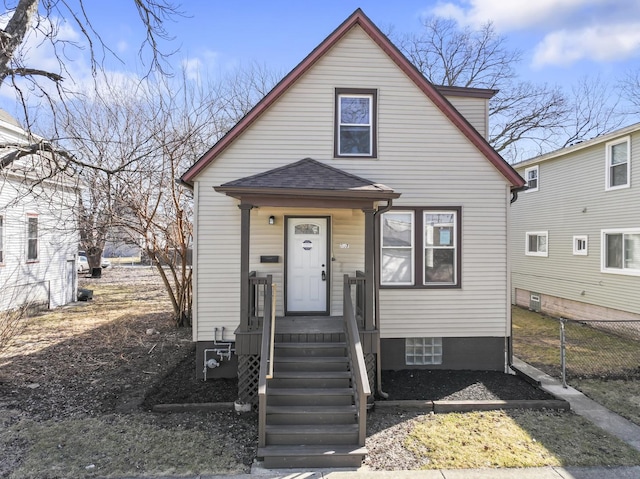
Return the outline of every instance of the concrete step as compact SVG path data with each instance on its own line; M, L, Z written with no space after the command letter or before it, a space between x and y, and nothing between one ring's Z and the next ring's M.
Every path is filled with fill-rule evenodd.
M274 344L276 357L309 357L346 356L346 342L303 342L299 343L289 342L279 342Z
M357 409L355 405L345 405L343 406L267 406L266 410L267 418L266 417L267 424L280 425L341 424L355 424Z
M268 388L346 388L350 386L351 382L351 373L348 371L279 371L268 382Z
M318 445L312 446L308 445L286 446L268 446L258 449L258 457L263 458L265 467L270 469L283 468L329 468L352 467L360 467L364 458L368 450L364 447L345 445L332 445Z
M344 406L353 404L354 390L351 387L347 388L269 388L267 392L267 406Z
M358 424L340 424L280 425L271 425L267 424L266 429L266 445L325 445L329 444L340 445L355 445L358 441Z

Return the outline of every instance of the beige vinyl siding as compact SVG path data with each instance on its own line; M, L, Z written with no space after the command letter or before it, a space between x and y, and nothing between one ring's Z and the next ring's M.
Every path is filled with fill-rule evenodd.
M235 201L213 191L214 186L309 157L371 180L386 184L403 195L393 206L462 206L463 250L462 288L449 290L385 290L381 292L382 336L387 337L423 336L438 333L444 336L504 336L507 321L506 250L506 224L508 188L504 178L370 39L358 26L350 32L209 166L197 178L199 192L197 250L198 340L211 339L213 328L223 325L230 331L236 328L239 315L239 250L240 214ZM378 159L333 159L334 88L376 88L378 92ZM340 314L341 276L343 271L352 273L362 261L362 213L333 210L333 248L337 259L333 265L332 313ZM257 227L252 220L252 264L259 255L254 235L265 228L268 210L258 212ZM270 250L264 254L275 254L277 239L269 234L264 239ZM341 241L359 247L341 251L335 248ZM349 254L342 266L338 256ZM291 214L299 215L299 210L290 209Z
M451 96L446 96L447 100L460 112L483 137L487 138L488 108L488 103L489 101L482 98Z
M601 233L602 229L629 228L640 228L640 133L635 132L631 138L631 188L605 191L606 160L605 155L605 142L539 163L539 191L521 194L517 202L513 204L511 218L512 283L513 287L581 302L640 314L640 277L601 272ZM548 258L525 256L524 252L526 231L548 230ZM577 235L588 235L588 256L573 255L573 238Z

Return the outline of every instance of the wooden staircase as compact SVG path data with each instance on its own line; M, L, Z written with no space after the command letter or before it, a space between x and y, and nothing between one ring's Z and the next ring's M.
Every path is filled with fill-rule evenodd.
M266 397L266 417L264 445L258 449L258 457L263 457L265 468L344 467L359 467L367 450L358 444L361 440L357 417L356 395L353 387L347 343L343 333L327 335L327 342L317 341L318 335L313 335L314 341L295 342L280 340L274 343L274 373L272 378L267 380Z

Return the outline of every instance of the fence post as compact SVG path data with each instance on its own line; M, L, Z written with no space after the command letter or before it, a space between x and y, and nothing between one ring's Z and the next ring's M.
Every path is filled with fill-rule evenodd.
M567 388L566 375L566 341L565 330L566 318L560 318L560 330L561 352L561 370L562 384L563 388Z

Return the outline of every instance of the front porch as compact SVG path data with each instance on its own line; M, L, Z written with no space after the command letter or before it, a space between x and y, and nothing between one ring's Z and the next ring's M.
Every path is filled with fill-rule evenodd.
M345 341L345 315L337 316L322 316L318 315L300 316L275 316L274 288L271 276L259 277L254 271L249 274L249 301L246 319L235 331L236 342L235 347L238 360L239 402L258 405L258 385L260 378L260 360L263 355L263 338L265 322L273 315L273 343L332 343ZM366 277L363 272L358 271L355 276L344 275L344 284L346 309L353 311L353 320L357 328L370 389L374 392L377 380L380 340L379 330L374 317L375 304L367 299Z

